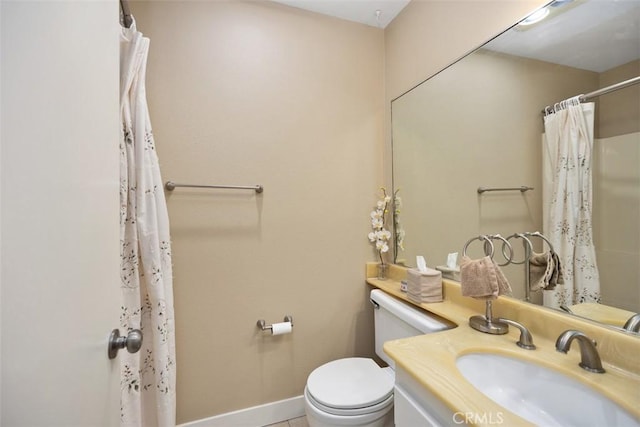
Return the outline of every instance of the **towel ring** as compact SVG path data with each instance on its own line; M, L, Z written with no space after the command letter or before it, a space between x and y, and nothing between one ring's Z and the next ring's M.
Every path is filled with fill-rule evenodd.
M484 240L485 243L484 248L484 253L491 258L493 258L494 252L494 246L491 240L488 236L484 235L479 235L481 236L470 238L465 244L463 248L463 256L466 256L466 252L468 247L473 241L478 240ZM487 254L487 243L490 250L490 254Z
M543 234L538 231L534 232L529 232L523 233L527 236L532 236L537 237L541 239L545 242L547 243L548 247L551 252L555 252L553 246L549 240Z
M512 247L508 240L503 237L499 234L494 234L496 235L489 235L488 237L493 240L493 239L497 239L502 241L502 254L505 259L505 263L501 264L496 264L499 266L505 266L511 263L514 255L514 252ZM505 246L508 248L509 252L509 256L506 255L505 250Z
M512 256L511 261L512 264L520 265L528 261L527 255L531 253L533 247L531 242L524 234L520 233L514 233L506 238L507 243L511 239L516 237L523 239L523 243L525 246L525 255L523 261L519 262L515 261ZM503 249L502 247L503 255L506 258L504 243L503 242ZM513 253L513 249L511 247L511 253Z

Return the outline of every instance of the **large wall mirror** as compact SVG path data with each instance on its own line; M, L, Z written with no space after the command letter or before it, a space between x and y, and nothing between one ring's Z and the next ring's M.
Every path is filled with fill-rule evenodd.
M564 109L558 103L581 94L589 95L579 107L592 104L589 159L580 150L579 161L591 165L591 234L599 279L597 295L593 299L578 297L555 305L600 322L620 327L632 315L640 312L640 83L640 22L640 1L557 0L535 14L547 16L538 22L521 22L401 96L392 102L393 184L402 201L397 220L404 233L403 248L396 248L395 261L413 267L417 255L423 255L430 267L445 265L449 253L459 252L471 237L487 234L499 234L505 237L518 233L539 231L546 235L552 227L560 227L549 213L554 207L552 176L555 172L545 129L545 107ZM502 268L512 286L515 298L526 299L524 264L511 264ZM525 244L513 238L514 258L521 262L525 256ZM545 292L535 291L527 297L532 303L548 305ZM534 253L544 253L547 249L543 239L531 237ZM483 244L469 246L469 257L483 256ZM516 190L477 192L480 187L495 189L512 188ZM567 185L583 185L566 174Z

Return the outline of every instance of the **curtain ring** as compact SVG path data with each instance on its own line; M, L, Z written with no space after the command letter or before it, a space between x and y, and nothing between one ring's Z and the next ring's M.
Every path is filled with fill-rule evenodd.
M541 239L545 242L547 243L548 247L551 252L555 252L553 246L549 240L543 234L538 231L535 232L527 232L523 234L526 234L524 235L537 237Z
M490 238L485 235L479 235L481 236L474 237L468 240L465 244L463 248L463 256L466 256L466 252L468 247L473 241L478 240L484 240L485 244L484 249L485 256L490 256L488 257L493 258L494 252L494 246ZM487 255L487 248L486 244L488 243L490 251L489 255L488 253Z
M514 253L513 249L510 243L503 237L499 234L498 234L487 236L491 239L495 239L502 240L502 254L505 259L505 263L501 264L496 264L499 266L505 266L511 263ZM505 250L505 246L508 248L509 252L509 256L506 255Z
M527 246L525 246L525 250L528 249L528 253L531 253L533 247L531 242L524 234L520 233L514 233L506 238L506 242L515 237L523 239L523 244ZM511 263L514 264L519 265L523 264L528 261L526 255L526 253L523 261L519 262L515 261L512 257L511 259ZM503 247L503 251L504 251L504 246ZM504 252L503 253L505 256Z

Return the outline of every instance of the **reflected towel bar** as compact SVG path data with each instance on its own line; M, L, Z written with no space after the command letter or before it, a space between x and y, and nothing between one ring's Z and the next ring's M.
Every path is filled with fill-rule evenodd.
M262 185L246 186L238 186L216 185L204 185L182 184L176 183L168 180L165 184L165 189L169 191L173 191L176 187L200 188L215 189L227 189L248 190L252 190L258 193L262 193L264 189Z
M498 188L480 187L477 189L477 193L480 194L491 191L519 191L523 193L527 191L534 190L534 188L533 187L523 186L519 186L521 187L503 188Z

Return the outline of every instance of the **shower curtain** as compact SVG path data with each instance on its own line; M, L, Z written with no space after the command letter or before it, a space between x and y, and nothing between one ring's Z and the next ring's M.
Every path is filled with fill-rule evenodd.
M120 226L121 252L121 285L123 301L120 319L121 328L125 331L138 328L143 331L143 345L139 352L132 354L122 350L119 354L121 365L121 426L175 426L175 347L171 256L168 215L146 100L145 79L149 40L136 30L135 20L129 28L122 28L120 43L120 103L122 126L120 141Z
M594 120L594 103L581 104L578 96L564 101L555 107L555 112L544 116L545 133L543 139L543 183L544 213L543 226L544 234L548 237L560 259L563 271L564 285L557 286L554 290L544 291L544 305L556 307L584 302L600 302L599 276L592 236L592 159Z

